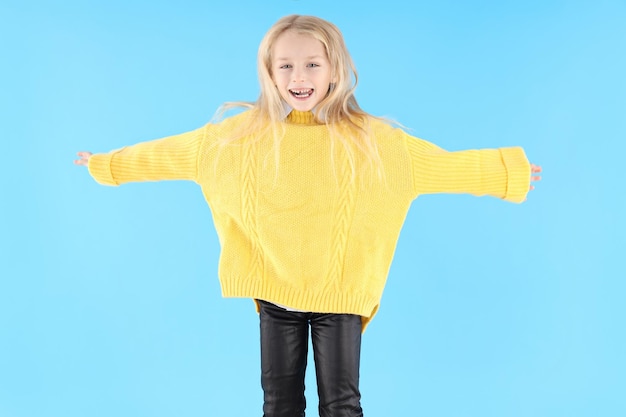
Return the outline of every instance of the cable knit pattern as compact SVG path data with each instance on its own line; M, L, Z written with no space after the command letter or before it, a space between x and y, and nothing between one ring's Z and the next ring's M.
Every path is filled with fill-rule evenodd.
M263 271L263 260L262 249L257 229L257 206L257 189L258 185L257 176L257 170L258 158L256 154L258 144L255 142L244 146L243 165L242 202L242 217L244 221L244 225L250 238L252 257L249 269L249 278L256 276Z
M351 177L349 161L345 159L341 161L341 170L339 174L338 200L335 204L337 208L333 222L334 228L332 233L331 254L330 262L326 279L327 291L340 291L341 289L337 287L337 283L335 277L341 276L344 265L347 244L349 237L351 221L353 217L353 211L355 188L351 186Z
M400 231L411 202L420 195L431 193L468 193L476 195L488 195L518 203L524 200L530 184L530 165L522 149L517 147L449 152L376 119L369 121L384 168L384 181L351 179L349 161L339 144L335 145L335 157L331 159L331 140L327 126L316 123L311 113L292 111L283 122L285 135L281 141L279 160L274 158L274 141L272 137L247 138L224 146L219 140L227 137L252 114L248 111L190 132L123 148L107 154L95 154L89 160L89 171L101 184L118 185L131 181L190 180L199 184L211 211L221 247L219 277L223 296L262 299L297 310L320 312L360 314L365 328L378 309Z

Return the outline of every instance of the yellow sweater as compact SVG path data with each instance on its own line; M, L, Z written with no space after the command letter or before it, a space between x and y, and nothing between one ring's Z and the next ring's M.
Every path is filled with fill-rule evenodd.
M357 314L363 316L363 330L378 309L399 234L411 202L422 193L467 193L492 196L519 203L525 199L530 184L530 165L521 147L449 152L378 120L370 121L384 167L385 182L351 180L348 163L340 158L332 162L329 133L325 125L315 124L312 113L292 111L284 121L285 135L280 145L279 168L275 167L273 141L270 137L219 147L216 141L232 132L250 112L246 112L190 132L124 148L105 154L94 154L89 161L89 172L100 184L113 185L136 181L191 180L200 185L211 211L221 246L219 277L223 296L262 299L295 309L306 311Z

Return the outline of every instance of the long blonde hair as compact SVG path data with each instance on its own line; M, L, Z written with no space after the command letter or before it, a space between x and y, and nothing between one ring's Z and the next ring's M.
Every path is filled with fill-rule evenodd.
M360 108L354 94L359 79L355 66L346 46L341 31L332 23L314 16L290 15L278 20L266 33L259 46L257 58L258 75L260 84L260 95L256 102L228 102L221 106L219 114L235 107L244 107L253 110L253 117L248 118L248 122L239 128L234 137L224 139L226 144L251 135L259 138L264 133L272 132L275 143L274 149L277 167L278 163L280 141L283 135L284 103L272 77L272 58L273 47L278 37L286 31L293 31L299 34L312 36L323 44L331 67L331 77L334 81L326 97L316 106L315 115L316 121L327 125L331 138L331 146L334 151L336 141L340 142L349 161L352 177L364 168L358 161L364 161L366 166L374 169L380 178L382 174L382 165L377 145L371 134L368 121L371 116Z

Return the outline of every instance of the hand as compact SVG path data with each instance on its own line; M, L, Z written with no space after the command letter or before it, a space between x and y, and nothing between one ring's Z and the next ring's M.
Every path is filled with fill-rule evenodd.
M541 176L535 174L539 173L543 170L542 169L541 167L537 165L531 164L531 179L530 177L531 182L534 181L539 181L541 180ZM531 184L529 190L534 190L535 186Z
M79 159L73 161L75 165L88 166L88 162L90 157L92 156L92 152L81 151L83 152L78 152L77 154L79 157Z

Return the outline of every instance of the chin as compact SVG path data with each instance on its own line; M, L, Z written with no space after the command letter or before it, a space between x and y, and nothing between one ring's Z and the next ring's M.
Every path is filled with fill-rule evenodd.
M291 107L296 110L305 112L307 111L311 111L318 103L314 102L310 101L312 102L300 102L290 103Z

